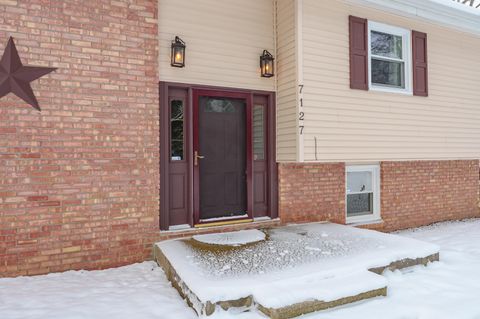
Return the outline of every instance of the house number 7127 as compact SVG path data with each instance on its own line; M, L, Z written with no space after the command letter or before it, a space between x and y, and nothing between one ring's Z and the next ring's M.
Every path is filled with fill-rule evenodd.
M299 123L299 134L302 135L303 135L304 129L305 128L304 123L305 117L305 113L303 110L303 90L304 86L305 85L301 84L299 86L299 119L298 117Z

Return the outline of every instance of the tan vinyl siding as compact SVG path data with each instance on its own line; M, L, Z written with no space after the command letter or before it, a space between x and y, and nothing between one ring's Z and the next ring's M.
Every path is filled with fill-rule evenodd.
M297 127L296 116L297 112L296 93L297 74L296 53L296 30L295 7L294 0L278 0L276 6L277 20L277 160L280 162L291 162L296 161L297 155Z
M480 50L480 38L418 20L401 17L370 8L348 5L339 0L329 1L303 0L304 103L305 107L305 161L315 161L315 150L319 161L364 161L426 159L463 159L480 157L480 91L478 87L478 76L480 72L480 61L477 54ZM400 94L353 90L349 89L349 47L348 18L350 14L370 20L428 33L429 83L429 98ZM315 136L318 142L316 151L314 144Z
M259 57L265 48L274 54L274 10L273 0L197 0L193 1L185 0L159 0L159 71L160 81L176 82L227 87L275 91L275 78L261 78L259 68ZM182 69L170 67L170 50L171 42L177 34L187 43L186 58L186 67Z

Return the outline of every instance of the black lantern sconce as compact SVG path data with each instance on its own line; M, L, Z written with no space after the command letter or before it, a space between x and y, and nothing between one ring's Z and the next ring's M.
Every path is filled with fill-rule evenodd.
M171 66L181 68L185 67L185 53L186 45L184 41L177 36L176 36L174 41L172 41L171 50Z
M274 75L274 60L275 60L272 54L266 50L264 50L262 55L260 56L260 60L261 76L267 78L273 77Z

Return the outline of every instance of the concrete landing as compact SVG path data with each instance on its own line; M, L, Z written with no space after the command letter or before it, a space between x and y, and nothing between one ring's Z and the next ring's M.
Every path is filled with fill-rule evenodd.
M260 230L266 235L261 237L258 233L227 233L205 238L199 237L161 242L154 246L155 259L164 270L172 284L196 311L200 315L211 315L218 309L242 308L247 311L257 309L273 319L292 318L307 313L334 307L369 298L387 295L386 279L380 274L386 269L398 269L439 260L439 248L434 245L390 234L329 223L315 223Z

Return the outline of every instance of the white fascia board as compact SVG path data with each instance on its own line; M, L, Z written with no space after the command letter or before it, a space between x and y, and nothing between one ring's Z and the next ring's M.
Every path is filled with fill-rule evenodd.
M473 12L469 12L451 7L451 6L440 3L427 0L342 0L347 4L364 6L383 10L398 15L430 22L480 36L480 16Z

